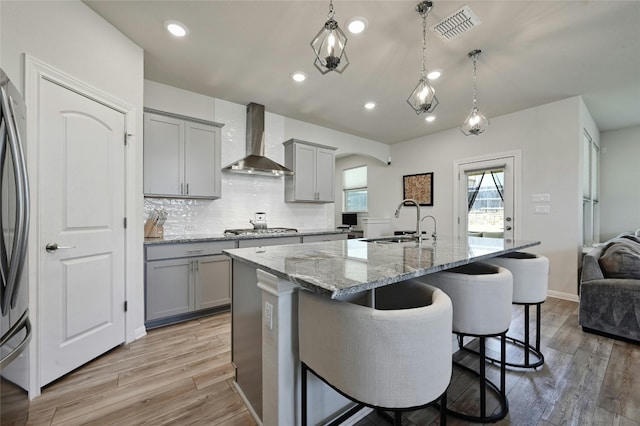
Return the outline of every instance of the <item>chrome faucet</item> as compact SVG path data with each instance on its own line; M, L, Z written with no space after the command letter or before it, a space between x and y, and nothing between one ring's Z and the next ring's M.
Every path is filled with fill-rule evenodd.
M416 212L416 234L417 238L418 246L422 246L422 233L421 229L420 210L420 205L416 200L412 199L405 199L400 202L395 212L395 217L399 219L400 212L405 203L411 203L415 205L417 209Z
M432 236L434 242L436 241L437 235L437 229L436 220L434 216L428 215L424 215L426 216L422 217L421 222L426 218L430 218L433 220L434 224L434 230L431 236Z

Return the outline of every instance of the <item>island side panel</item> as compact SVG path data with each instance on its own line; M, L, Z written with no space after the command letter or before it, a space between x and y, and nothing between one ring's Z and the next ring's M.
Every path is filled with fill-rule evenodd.
M257 286L257 279L256 268L246 263L234 260L233 265L232 296L232 361L236 368L236 383L258 418L262 420L263 415L262 408L262 308L262 292Z

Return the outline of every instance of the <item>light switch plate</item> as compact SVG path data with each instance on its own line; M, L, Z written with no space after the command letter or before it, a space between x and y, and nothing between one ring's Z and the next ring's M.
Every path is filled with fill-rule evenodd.
M536 205L534 208L534 213L537 214L550 214L550 206L548 205Z
M531 194L531 202L534 203L549 203L550 201L550 194Z

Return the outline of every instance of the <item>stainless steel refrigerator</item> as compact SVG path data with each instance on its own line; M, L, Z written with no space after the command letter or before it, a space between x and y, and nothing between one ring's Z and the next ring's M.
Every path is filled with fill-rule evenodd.
M2 69L0 69L0 90L1 94L0 113L0 186L1 193L0 220L2 235L0 242L0 264L2 284L0 290L1 328L0 349L0 424L5 425L26 423L29 405L27 390L28 384L28 346L31 336L31 327L28 310L28 283L26 275L27 249L27 240L29 224L29 191L24 150L26 123L25 116L26 112L23 98Z

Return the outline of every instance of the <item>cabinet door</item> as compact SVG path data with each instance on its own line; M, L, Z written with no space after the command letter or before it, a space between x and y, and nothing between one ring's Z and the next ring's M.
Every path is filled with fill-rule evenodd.
M230 304L231 272L231 259L223 255L204 257L193 261L195 268L195 287L196 293L195 310L214 307L227 304Z
M238 241L238 248L259 247L263 247L279 245L296 244L301 242L300 236L289 236L287 237L268 238L248 239L243 239Z
M294 172L295 186L294 199L297 201L316 201L316 184L315 180L316 176L316 147L299 144L295 144L295 163Z
M192 262L189 258L149 262L146 265L146 281L145 285L146 311L146 321L192 311L194 307L194 296L192 274Z
M213 126L209 126L205 124L186 122L186 129L185 154L185 195L196 197L216 198L220 197L220 152L219 129Z
M302 243L321 242L329 241L344 240L348 240L348 233L342 233L338 234L334 234L312 235L306 235L302 237Z
M184 121L151 113L144 113L144 161L144 195L182 195L184 170L184 144L185 126Z
M321 148L317 148L316 155L316 178L315 176L316 185L317 201L330 202L334 202L334 167L335 169L334 155L334 151Z

